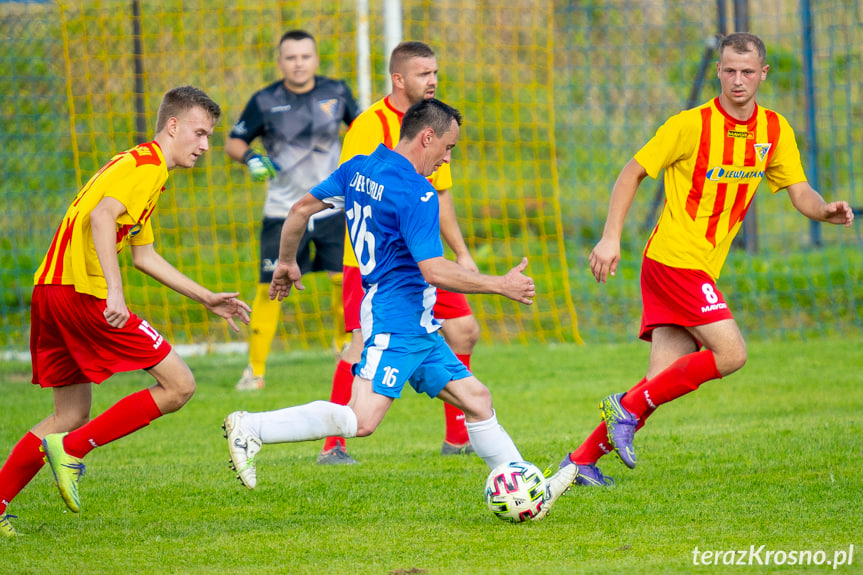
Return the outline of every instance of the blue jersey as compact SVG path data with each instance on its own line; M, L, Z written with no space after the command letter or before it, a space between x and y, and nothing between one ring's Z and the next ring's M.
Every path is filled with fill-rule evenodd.
M359 155L346 162L326 180L311 190L312 195L323 201L345 209L349 236L358 261L365 292L361 308L361 323L364 341L379 333L408 334L429 334L441 327L434 318L432 309L436 300L436 289L425 281L416 262L443 256L439 225L439 206L437 193L428 180L416 172L409 160L381 144L370 156Z

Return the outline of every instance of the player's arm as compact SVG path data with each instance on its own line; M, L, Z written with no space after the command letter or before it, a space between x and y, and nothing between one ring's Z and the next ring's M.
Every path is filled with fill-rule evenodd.
M267 155L257 153L250 145L253 140L263 133L264 127L264 120L256 101L256 95L247 104L238 122L233 128L225 145L225 152L233 160L246 164L253 180L258 181L265 181L275 177L278 172L278 168Z
M225 152L232 160L243 163L243 158L250 149L250 145L243 139L230 137L225 144Z
M804 181L787 186L787 191L794 206L800 213L813 220L851 227L854 219L854 213L847 201L838 201L827 203L819 193L811 187L809 183Z
M476 293L501 295L518 302L528 305L532 303L536 293L533 280L522 273L529 261L524 257L520 263L503 276L495 276L478 273L463 267L442 257L434 257L419 261L418 265L425 280L430 284L440 288L459 293Z
M440 209L439 217L440 219L440 229L441 235L446 243L453 250L456 259L456 263L472 271L477 272L478 268L471 256L458 223L451 193L449 189L438 190L438 194Z
M608 275L614 276L620 259L620 242L625 218L633 202L637 189L641 182L647 175L645 168L633 158L622 169L614 185L611 196L608 213L602 236L600 240L590 253L589 260L591 271L598 282L606 283Z
M202 286L181 272L155 251L153 243L131 246L132 257L135 268L139 270L173 290L203 305L211 312L227 320L228 324L236 332L240 331L233 319L239 319L248 325L250 308L244 301L238 299L239 292L223 292L215 293Z
M238 138L229 138L226 144L225 149L227 155L236 161L246 164L253 180L258 181L264 181L274 178L278 173L278 168L268 156L256 152L245 140Z
M116 328L122 328L128 320L130 313L124 299L122 278L117 254L116 225L117 219L127 210L122 202L112 197L104 197L92 211L90 215L90 221L94 246L107 286L108 293L104 315L109 325Z
M344 122L349 128L360 113L358 105L348 85L342 80L342 84L344 91L345 113L343 117Z
M293 205L283 225L281 233L278 263L274 271L269 291L270 300L276 298L280 301L289 294L292 286L302 291L304 287L301 283L301 271L296 259L300 242L312 215L333 206L315 197L310 192L306 195Z

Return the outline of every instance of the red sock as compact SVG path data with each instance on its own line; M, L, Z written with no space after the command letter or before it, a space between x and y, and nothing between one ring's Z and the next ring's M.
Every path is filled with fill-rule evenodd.
M64 439L64 447L67 453L75 457L82 458L93 449L123 437L146 426L151 422L162 415L149 390L145 389L122 399L102 414L75 431L69 433Z
M570 460L580 465L594 464L604 455L610 453L613 449L608 441L606 424L602 421L581 445L574 451L570 455ZM643 379L627 393L632 393L645 383L647 379ZM642 425L641 421L638 425Z
M44 465L44 453L40 452L41 440L31 432L27 432L15 446L6 462L0 470L0 514L5 513L6 507L12 500L33 478Z
M596 463L603 455L610 453L613 449L608 440L606 423L601 422L589 436L575 451L570 454L570 459L574 462L580 465L584 465Z
M463 411L452 405L444 403L445 420L446 424L445 441L450 444L459 445L466 444L469 440L468 433L465 424L465 416ZM470 370L470 354L456 354L458 359Z
M341 359L336 368L333 380L330 401L342 405L347 405L351 398L353 381L352 364ZM345 438L336 436L326 438L323 450L327 451L335 447L337 443L341 443L343 447L346 443Z
M721 378L721 374L717 371L714 354L709 350L704 350L681 357L652 379L632 389L635 393L628 392L621 401L621 405L639 418L646 412L695 390L702 384L713 379Z

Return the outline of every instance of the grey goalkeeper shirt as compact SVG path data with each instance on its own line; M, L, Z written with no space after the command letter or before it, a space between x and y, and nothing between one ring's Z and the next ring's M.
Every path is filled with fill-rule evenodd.
M297 94L287 89L281 80L267 86L252 96L230 134L230 138L239 138L249 144L259 137L267 154L279 168L278 175L269 181L264 208L264 218L285 218L292 206L310 190L325 179L337 168L341 151L340 124L350 125L359 112L351 91L343 81L316 75L314 88L307 93ZM318 219L333 215L332 209L316 214Z

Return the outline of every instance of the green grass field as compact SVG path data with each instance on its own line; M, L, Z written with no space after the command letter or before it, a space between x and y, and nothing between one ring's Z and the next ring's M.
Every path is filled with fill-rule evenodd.
M764 550L825 552L827 561L854 545L853 563L836 570L844 573L863 572L863 545L860 460L863 453L862 338L784 343L752 343L744 370L661 409L638 436L639 467L631 472L609 457L602 460L601 469L617 479L616 488L571 490L541 524L508 525L498 520L486 509L481 490L488 470L478 457L439 457L444 422L440 403L407 391L373 437L348 442L360 466L322 469L313 463L321 443L265 446L259 457L259 488L249 492L233 478L220 425L229 411L275 409L328 396L333 365L328 354L283 354L272 358L265 391L242 395L231 389L246 360L239 355L189 358L198 380L198 393L184 409L131 436L92 452L81 488L83 511L77 516L66 511L46 468L10 506L21 537L0 541L4 573L231 573L386 574L531 573L805 573L830 571L831 566L693 566L693 550L734 551L766 546ZM499 418L526 457L541 467L556 463L598 423L597 401L605 394L627 388L644 374L649 346L637 343L620 345L480 346L473 359L474 372L492 389ZM0 369L4 419L0 433L4 458L23 432L51 410L51 394L28 385L28 365L6 363ZM146 373L117 375L95 391L94 414L150 382Z

